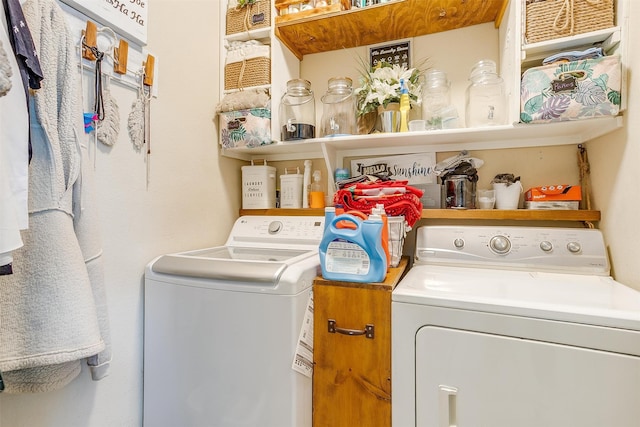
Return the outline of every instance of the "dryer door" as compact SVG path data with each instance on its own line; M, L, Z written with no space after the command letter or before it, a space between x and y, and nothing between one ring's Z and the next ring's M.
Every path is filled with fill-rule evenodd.
M432 326L424 326L416 334L416 427L542 427L571 427L636 426L640 417L640 357L498 335Z

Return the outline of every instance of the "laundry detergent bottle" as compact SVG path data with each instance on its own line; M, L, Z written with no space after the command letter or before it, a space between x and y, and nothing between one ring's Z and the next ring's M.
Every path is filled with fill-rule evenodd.
M381 219L376 218L363 220L353 215L343 214L334 217L326 228L319 248L322 276L327 280L376 283L384 281L387 271L387 258L382 243L382 235L383 223Z

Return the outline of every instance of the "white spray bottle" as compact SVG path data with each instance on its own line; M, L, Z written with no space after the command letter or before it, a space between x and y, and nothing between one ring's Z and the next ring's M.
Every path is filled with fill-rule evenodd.
M312 160L305 160L304 163L303 186L302 207L309 208L309 194L311 183L311 176Z

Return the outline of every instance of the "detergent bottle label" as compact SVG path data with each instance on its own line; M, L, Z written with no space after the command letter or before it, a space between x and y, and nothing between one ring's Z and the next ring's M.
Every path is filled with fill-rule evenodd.
M359 275L368 275L371 264L370 255L358 244L342 239L335 239L328 244L326 252L325 265L326 271L332 273L341 273Z

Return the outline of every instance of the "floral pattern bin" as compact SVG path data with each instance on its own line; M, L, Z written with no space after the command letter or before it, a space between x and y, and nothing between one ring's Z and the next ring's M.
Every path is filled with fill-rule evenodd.
M220 113L220 144L225 148L231 148L246 147L250 148L273 143L271 136L271 110L268 108L253 108L226 112Z
M619 56L615 55L600 58L553 64L531 68L524 72L521 83L521 109L520 120L524 123L540 123L573 120L612 115L616 115L620 112L621 98L621 66Z

